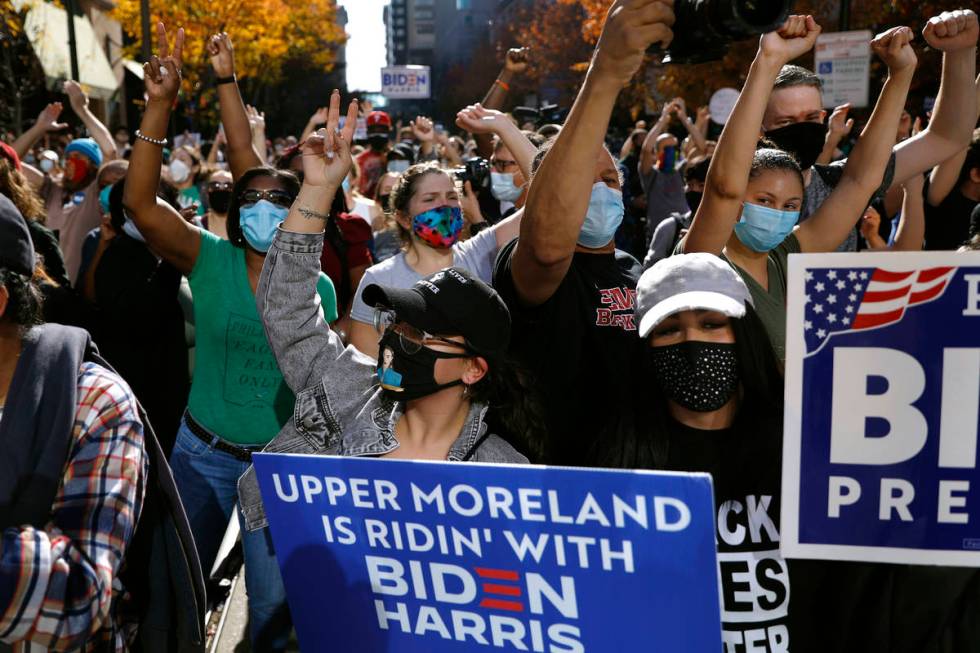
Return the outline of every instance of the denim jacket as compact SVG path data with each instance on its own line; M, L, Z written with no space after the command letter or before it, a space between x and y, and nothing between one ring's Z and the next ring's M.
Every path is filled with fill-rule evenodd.
M266 258L256 293L259 311L270 344L286 383L297 394L293 417L265 448L264 452L351 456L380 456L398 448L395 426L403 413L404 405L386 397L377 382L377 362L352 347L346 347L324 320L315 284L320 268L323 234L300 234L279 229ZM448 460L499 463L526 463L527 459L500 438L487 432L486 405L473 403L461 432L448 454ZM247 529L254 530L268 525L253 466L239 479L239 502Z

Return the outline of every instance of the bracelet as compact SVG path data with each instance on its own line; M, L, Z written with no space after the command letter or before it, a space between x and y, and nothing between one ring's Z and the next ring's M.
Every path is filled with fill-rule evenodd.
M160 139L155 139L144 135L138 128L135 132L135 137L137 138L158 146L165 147L168 142L166 138Z
M498 79L495 80L495 84L499 85L504 91L509 92L510 92L510 85L507 83L503 81L498 78Z
M236 83L237 81L236 75L233 75L225 77L220 77L216 78L215 83L216 85L220 85L232 83Z
M329 219L329 215L318 212L313 210L306 207L298 207L297 209L300 214L306 219L311 220L320 220L325 222Z

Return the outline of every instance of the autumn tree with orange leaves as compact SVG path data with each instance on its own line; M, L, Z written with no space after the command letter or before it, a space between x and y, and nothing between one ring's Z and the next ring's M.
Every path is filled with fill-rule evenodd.
M530 46L534 54L532 74L539 82L560 74L567 81L561 85L573 97L587 67L592 50L600 34L611 0L545 0L526 3L516 14L510 26L510 37L514 43ZM691 107L706 103L713 91L724 86L740 88L757 47L754 40L733 44L723 60L695 65L662 66L651 56L619 98L620 109L629 111L633 118L651 111L667 99L678 96L685 98ZM906 24L919 33L928 18L945 10L957 9L969 4L959 0L852 0L850 29L869 29L876 32L886 27ZM814 14L826 31L836 31L839 18L839 0L797 0L793 12ZM917 97L935 92L939 74L939 53L920 52L920 67L911 95ZM798 62L812 67L812 54ZM882 72L873 68L873 75Z
M184 27L186 34L183 75L185 95L202 96L213 90L208 82L211 72L205 46L208 36L221 31L228 32L235 46L236 74L251 84L274 84L282 79L285 71L291 71L297 66L313 74L327 72L334 68L336 48L346 40L346 35L336 22L337 0L151 0L150 5L153 21L163 21L169 29ZM119 0L113 14L133 40L132 55L140 59L140 0Z

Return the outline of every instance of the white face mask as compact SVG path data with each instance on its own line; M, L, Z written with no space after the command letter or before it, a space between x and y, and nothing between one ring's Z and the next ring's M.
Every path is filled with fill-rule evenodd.
M190 174L191 170L184 162L179 159L173 159L168 166L172 180L176 183L182 183L187 180Z
M54 167L54 161L47 158L43 158L40 162L39 166L43 172L50 172Z
M514 185L514 173L505 173L491 172L491 191L494 198L501 201L514 202L518 199L523 191L521 187Z

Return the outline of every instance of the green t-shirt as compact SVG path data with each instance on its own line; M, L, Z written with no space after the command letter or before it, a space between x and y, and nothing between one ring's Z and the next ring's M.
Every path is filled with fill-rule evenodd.
M239 444L264 444L273 439L292 414L295 397L284 382L266 337L257 309L255 297L249 285L244 250L202 229L200 250L194 268L188 277L193 295L196 330L196 361L188 408L195 420L224 439ZM330 279L322 272L316 284L325 318L329 323L337 319L336 296Z
M203 216L206 212L201 198L200 189L195 185L180 190L178 196L178 205L182 208L197 204L196 215Z
M753 301L754 309L765 326L775 353L780 361L785 361L786 322L787 318L786 305L788 266L788 255L801 252L800 244L795 233L791 233L781 244L769 251L767 263L768 277L768 290L761 285L748 273L736 265L732 264L748 287Z

